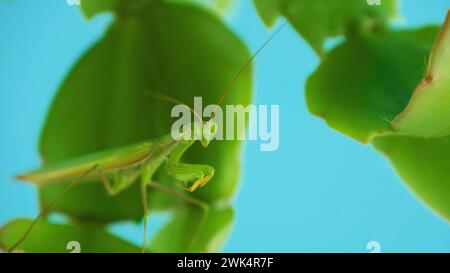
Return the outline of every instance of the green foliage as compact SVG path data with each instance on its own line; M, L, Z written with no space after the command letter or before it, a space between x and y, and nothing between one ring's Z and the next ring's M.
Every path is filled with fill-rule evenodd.
M104 12L110 11L114 11L119 8L119 1L121 0L83 0L81 5L80 7L84 15L87 19L90 19L99 13ZM133 1L137 1L135 0L131 0L131 2Z
M189 3L198 5L206 8L219 14L222 14L226 12L234 3L240 1L238 0L169 0L170 2Z
M83 4L80 7L82 12L87 19L91 19L98 14L105 12L112 12L119 16L123 16L140 10L149 3L145 0L83 0ZM232 4L232 0L164 0L151 0L155 2L157 1L169 3L188 4L200 5L209 9L216 12L221 13L225 12Z
M447 20L442 29L431 54L427 70L423 79L418 85L408 106L393 122L393 126L397 131L405 134L426 137L442 137L450 135L450 75L449 71L450 63L450 12Z
M399 135L392 135L390 136L375 138L374 143L375 147L386 155L391 161L407 185L428 205L447 220L450 220L450 185L449 181L450 173L450 137L438 138L431 138L427 139L419 137L410 137Z
M347 35L347 41L332 50L319 67L308 80L306 88L307 103L311 113L325 119L330 126L364 143L368 143L376 135L382 135L393 131L390 122L407 104L415 85L421 77L424 59L432 45L431 41L425 42L420 38L431 33L436 33L436 28L426 28L413 31L370 33L372 32L359 33L355 32Z
M428 27L420 29L393 30L387 23L395 13L396 1L383 1L382 6L370 6L364 1L319 0L315 1L273 0L274 1L254 0L260 14L267 23L273 23L276 17L283 15L316 51L323 56L323 41L329 37L344 34L344 42L333 49L323 59L317 70L307 80L306 93L308 108L314 114L324 119L330 126L363 143L373 142L376 148L388 157L406 183L421 199L442 216L450 220L450 183L448 183L450 175L450 141L448 137L450 130L450 84L448 75L450 39L450 14L435 45L438 27ZM428 67L425 67L426 59L433 47Z
M281 0L253 0L256 8L261 18L267 26L271 27L272 26L276 23L277 19L281 16Z
M254 0L256 6L262 18L269 26L273 24L278 16L282 15L286 17L294 28L295 28L320 56L324 54L323 44L327 38L333 37L344 34L353 27L364 27L371 28L376 26L383 25L391 18L396 15L397 0L389 0L383 1L383 5L377 6L369 6L366 1L356 0L316 0L312 1L308 0Z
M64 225L54 224L44 221L39 221L30 233L28 238L20 246L18 250L26 252L53 253L67 253L71 251L66 248L68 243L74 241L78 242L81 248L81 252L86 253L128 253L126 252L135 253L140 252L140 249L132 244L106 232L102 227L91 225ZM0 248L7 250L15 244L32 222L31 220L19 219L11 222L7 224L0 229Z
M233 220L233 209L229 207L227 208L214 208L206 212L193 208L188 208L178 212L175 216L156 236L151 245L151 250L160 253L182 252L187 250L190 252L218 252L226 239Z
M284 16L322 58L322 62L308 80L306 88L307 105L311 113L324 119L330 126L363 143L373 143L375 148L387 156L406 183L420 198L441 215L450 220L449 182L450 170L450 106L448 69L450 36L448 22L436 44L437 27L396 30L390 27L389 20L396 15L397 0L384 0L382 6L371 6L360 0L253 0L262 20L271 27L280 16ZM182 0L152 1L128 0L84 0L81 8L87 19L106 11L115 13L115 20L105 34L74 66L55 97L42 133L40 150L44 163L52 163L98 151L159 137L168 133L172 123L170 116L171 104L153 99L152 93L160 93L192 105L194 96L202 96L204 104L216 103L233 76L250 57L244 45L208 7L218 7L223 1ZM194 252L219 251L232 225L233 211L229 204L236 188L239 174L240 142L213 142L206 151L198 145L188 151L184 160L191 163L209 164L216 169L216 175L208 185L191 196L211 206L207 217L198 207L159 191L149 190L149 206L152 212L170 211L172 220L157 233L150 247L153 252ZM137 252L138 248L106 232L103 225L121 220L141 221L143 213L137 184L116 197L108 197L99 182L77 186L51 209L75 219L77 224L66 226L40 221L20 248L28 252L66 252L64 242L75 240L81 242L83 252ZM251 70L246 70L224 103L248 105L251 100ZM6 248L14 243L31 222L27 220L16 220L0 229L0 246ZM43 187L40 191L40 203L45 205L66 187L62 184ZM181 194L188 194L174 187L175 182L162 171L157 174L156 181L169 187ZM326 53L323 47L326 39L342 35L345 41ZM425 60L433 47L431 59L424 77Z

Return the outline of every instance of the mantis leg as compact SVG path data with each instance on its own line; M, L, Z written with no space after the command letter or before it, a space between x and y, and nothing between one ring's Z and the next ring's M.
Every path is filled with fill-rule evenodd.
M114 182L112 186L104 173L100 171L103 185L107 193L112 196L116 195L126 188L135 181L139 174L136 170L132 171L119 171L114 174ZM150 178L157 169L152 167L155 165L152 163L144 163L141 167L141 197L144 215L144 227L142 251L144 253L146 247L147 227L149 212L148 214L146 183L148 183L143 181L150 181L149 176Z
M149 213L148 207L147 188L148 185L151 184L151 179L156 171L162 163L162 159L157 161L149 161L141 165L141 199L143 208L144 216L144 230L143 234L142 253L145 253L146 248L147 236L147 232Z
M202 201L173 190L158 183L153 182L152 179L156 171L160 166L164 159L154 161L149 161L141 165L141 198L144 214L144 230L143 237L142 252L145 252L146 248L147 238L147 232L149 212L148 207L147 186L155 189L169 194L175 197L185 201L191 204L200 208L203 212L203 217L197 232L193 238L194 243L206 217L209 210L208 204Z
M145 183L141 183L141 195L144 212L144 231L143 240L142 253L144 253L146 249L147 235L148 212L147 199L147 186L159 191L166 193L186 202L202 210L203 216L196 233L194 235L191 244L190 248L196 240L199 234L209 212L209 205L205 202L187 195L185 195L170 188L155 182L151 181Z
M147 240L147 236L148 220L149 217L148 204L146 184L145 183L141 183L141 198L143 207L144 215L144 225L143 240L141 253L145 253Z
M180 186L191 192L195 191L199 187L203 187L213 176L215 171L213 167L206 165L195 164L191 164L179 163L182 156L186 151L193 143L195 141L180 141L178 145L169 156L166 163L166 170L168 174L178 180L183 182L184 185L177 184Z
M190 204L201 209L203 213L201 221L200 221L196 231L192 238L189 248L189 251L193 246L201 232L201 230L208 216L210 209L210 205L205 202L187 195L181 193L163 185L155 182L153 182L147 185L151 186L150 187L173 196Z
M99 170L100 175L102 184L105 190L108 194L109 195L113 196L118 194L129 186L136 181L137 178L139 174L140 173L136 170L120 170L113 174L113 184L111 185L108 178L103 171Z
M146 188L147 182L145 181L150 181L150 178L157 169L152 167L155 165L151 163L144 163L141 167L141 189L140 187L142 205L144 214L144 227L142 248L141 252L144 253L146 248L147 234L148 218L149 216L147 203L148 201ZM127 174L129 175L124 175L124 173L118 173L114 175L114 182L112 186L110 183L108 178L102 171L101 173L102 183L107 193L112 196L118 194L122 189L126 187L133 182L137 177L138 172L132 173Z
M26 239L33 228L40 218L46 214L52 206L58 202L62 197L85 178L100 167L98 164L97 164L83 174L80 178L75 181L71 183L52 200L42 208L42 209L33 221L19 240L10 248L8 252L12 252Z
M101 176L101 178L102 184L104 188L108 195L114 195L114 189L113 191L111 184L110 186L109 180L103 172L100 172Z

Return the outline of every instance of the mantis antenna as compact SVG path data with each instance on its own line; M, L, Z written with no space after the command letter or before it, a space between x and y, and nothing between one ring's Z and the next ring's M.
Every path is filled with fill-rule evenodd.
M223 94L219 99L217 103L217 105L221 105L231 90L234 85L240 77L242 74L249 66L253 61L261 52L283 29L288 23L287 19L269 38L265 41L246 62L237 73L229 83L226 88Z
M239 79L242 74L250 65L254 60L271 41L281 32L288 23L287 19L271 36L264 41L264 42L255 52L244 64L228 84L225 90L222 95L218 100L217 105L221 105L226 97L230 92L232 88ZM184 105L189 108L192 113L201 121L203 121L199 114L185 103L173 97L157 93L152 93L151 95L156 98L161 100L175 104L179 104ZM216 114L213 112L212 117Z
M161 94L159 93L155 93L151 92L150 95L155 98L160 100L165 101L178 105L182 105L188 108L199 120L200 121L202 122L202 119L200 115L192 108L187 104L183 102L182 101L170 96Z

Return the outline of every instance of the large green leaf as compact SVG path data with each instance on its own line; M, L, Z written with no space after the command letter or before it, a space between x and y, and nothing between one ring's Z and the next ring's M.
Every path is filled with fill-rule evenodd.
M192 104L194 96L202 96L204 104L216 103L227 85L249 56L244 44L216 17L203 9L187 5L152 2L148 6L117 20L98 43L84 55L71 71L61 87L52 105L42 135L40 148L44 163L56 162L101 150L159 137L169 133L173 121L170 117L171 104L153 99L151 93L158 92ZM54 210L68 214L79 219L106 222L122 219L141 219L142 213L137 184L116 197L108 197L98 182L77 186L54 206ZM184 160L191 163L204 163L212 165L216 170L216 175L208 184L193 195L209 203L226 201L232 196L238 180L240 161L240 143L236 141L215 141L206 150L197 144L187 152ZM249 104L251 99L251 69L247 69L242 75L225 101L226 104ZM153 208L165 208L180 205L171 197L152 191L150 197ZM66 185L53 185L40 190L41 203L47 203ZM158 182L174 187L176 181L167 177L162 169L157 178Z
M147 4L145 0L82 0L82 4L80 6L82 12L87 19L91 19L98 14L105 12L112 12L116 14L120 17L135 12L140 9ZM210 9L219 13L225 12L231 5L231 0L157 0L155 1L161 1L176 3L186 3L197 4Z
M273 24L276 19L279 15L285 16L291 24L304 38L320 56L324 54L323 46L326 39L347 33L347 31L353 28L371 28L376 26L383 25L391 18L396 15L397 0L384 0L382 5L368 5L367 1L359 0L258 0L254 0L256 7L264 21L269 25Z
M313 113L324 118L329 125L350 136L366 143L374 139L374 146L389 158L409 188L428 205L445 218L450 219L450 202L448 198L450 191L450 141L449 137L428 139L396 135L389 122L407 105L416 84L423 78L424 65L439 29L435 27L428 27L417 30L399 31L386 33L374 32L360 36L349 33L346 42L331 52L308 81L307 88L308 106Z
M406 109L394 120L393 125L397 131L405 134L426 137L441 137L450 135L450 12L432 51L427 70L423 79L418 85L410 102Z
M222 246L223 242L225 241L230 230L233 218L233 212L232 208L214 208L205 213L205 212L197 208L191 208L177 211L173 220L166 225L156 236L151 245L151 251L160 253L175 252L218 252Z
M450 221L450 178L450 137L423 138L397 134L388 136L374 138L374 146L386 155L391 161L407 185L428 205L446 219ZM395 128L403 133L414 134L425 136L447 135L444 131L449 121L447 102L448 98L449 84L445 82L447 78L446 67L448 60L448 47L444 46L447 42L446 31L448 31L448 19L440 36L435 45L425 78L421 81L412 98L407 109L394 121ZM422 41L432 41L436 39L428 35L421 35Z
M103 12L112 11L113 11L119 8L119 1L121 0L82 0L80 7L84 15L87 19L90 19L99 13ZM127 0L132 2L137 0Z
M260 16L263 20L266 25L270 27L274 25L277 20L281 15L281 0L253 0L255 6Z
M290 0L254 0L257 8L264 21L270 25L281 15L285 16L319 54L323 54L323 44L326 38L345 33L345 42L333 50L325 57L317 71L309 78L306 89L308 106L311 112L325 119L330 126L366 144L373 139L376 148L388 156L408 186L428 205L450 221L450 172L450 141L448 137L427 139L397 135L397 132L429 137L448 135L450 130L449 54L450 34L448 26L444 28L433 51L427 73L423 75L426 58L430 51L438 29L432 26L417 30L385 31L386 23L395 13L396 1L383 1L381 6L369 6L366 1L318 0L314 1ZM392 121L405 107L409 103L408 107L393 123L396 130L392 128ZM412 99L412 94L417 82L421 82Z
M437 32L436 28L428 27L413 31L386 32L360 34L356 33L349 33L347 41L332 51L308 80L306 88L307 103L310 111L315 115L322 117L332 127L364 143L368 143L374 135L382 135L392 131L390 121L407 105L414 87L422 76L424 62L433 42L427 40Z
M218 14L222 14L229 10L230 6L231 7L240 1L234 0L165 0L165 1L184 3L190 3L194 4L199 5L206 8L218 13Z
M135 253L140 252L140 248L115 236L110 234L100 227L93 225L86 225L82 226L76 225L64 225L54 224L41 220L34 227L26 239L19 245L17 250L34 253L68 253L71 251L67 247L70 242L74 242L79 243L81 253ZM0 247L6 250L13 246L31 224L31 220L20 219L22 220L15 220L7 224L0 229Z
M391 136L380 137L374 138L374 143L375 147L386 155L391 161L407 185L428 205L441 215L450 220L450 137L425 139L418 137L412 137L396 135Z

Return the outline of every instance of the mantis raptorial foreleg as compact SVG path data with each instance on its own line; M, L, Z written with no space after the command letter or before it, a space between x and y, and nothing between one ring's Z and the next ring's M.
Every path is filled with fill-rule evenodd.
M166 160L166 170L168 174L176 179L185 183L185 184L193 182L193 184L185 189L192 191L201 186L207 183L214 174L214 168L204 165L182 164L180 160L185 151L193 144L193 141L180 142L180 143L167 158L156 161L149 160L148 162L141 165L141 197L144 214L144 231L142 252L146 250L148 214L147 186L149 186L167 193L198 207L203 211L203 216L198 230L200 230L209 209L207 204L197 199L185 195L163 186L158 183L152 182L152 178L156 171L164 160ZM193 243L198 235L197 232L192 238Z
M184 185L176 184L193 193L198 187L203 187L214 175L215 169L209 165L193 164L180 163L181 157L194 142L195 141L183 141L176 147L168 157L166 163L166 172L171 176L180 181L184 182ZM166 188L159 184L153 183L149 185L154 186L154 187L176 196L200 208L203 213L201 220L195 233L192 238L189 248L191 250L200 233L209 212L209 205L199 200L179 193L170 189Z
M162 192L164 192L173 196L177 198L193 205L194 206L199 208L204 211L208 211L209 210L209 206L207 203L196 198L194 198L188 195L183 194L159 183L153 182L149 184L149 187L153 188Z
M182 187L191 192L195 190L199 187L203 186L213 177L215 170L213 167L207 165L193 164L180 163L181 158L184 153L195 141L184 141L184 143L179 145L173 151L169 156L166 163L166 170L169 175L180 181L184 182L184 185L179 185Z

